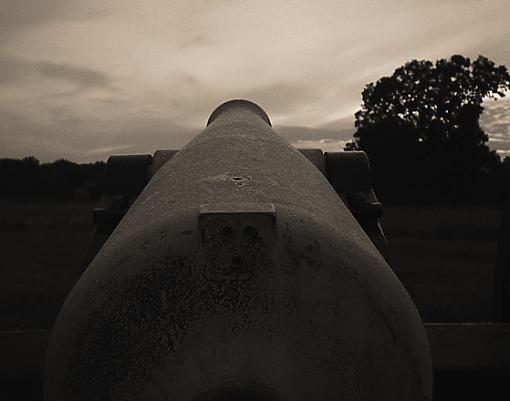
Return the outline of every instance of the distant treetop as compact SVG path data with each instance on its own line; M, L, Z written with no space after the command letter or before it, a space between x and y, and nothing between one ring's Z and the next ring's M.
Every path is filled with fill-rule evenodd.
M429 183L447 182L446 186L456 186L459 181L463 185L477 172L484 169L494 170L499 164L499 158L485 146L489 138L480 127L479 118L483 110L483 99L503 97L510 88L510 75L504 65L499 66L482 55L473 61L461 55L455 55L450 58L438 60L434 63L426 60L413 60L396 69L390 77L383 77L374 83L369 83L362 93L362 108L355 115L355 125L357 129L353 141L346 145L347 150L363 150L367 152L374 168L381 174L406 175L398 170L404 169L414 176L414 180L428 179Z
M396 69L391 77L383 77L376 82L368 84L362 94L363 104L361 110L356 113L356 127L362 129L386 119L392 119L403 124L410 124L415 127L425 129L440 126L445 129L453 128L461 108L467 106L480 106L484 98L489 97L494 98L503 97L510 86L510 76L505 65L497 66L488 58L480 56L472 62L467 58L460 55L455 55L448 59L441 59L434 63L424 60L413 60Z

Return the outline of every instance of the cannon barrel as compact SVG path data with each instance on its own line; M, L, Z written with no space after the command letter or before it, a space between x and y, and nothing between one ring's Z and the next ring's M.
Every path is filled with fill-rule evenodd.
M166 400L185 401L270 400L293 401L367 400L431 400L432 370L428 344L422 322L407 293L372 242L325 177L310 161L276 134L265 111L249 101L237 100L222 104L212 113L206 129L160 167L143 189L68 296L53 329L47 353L45 376L45 400Z

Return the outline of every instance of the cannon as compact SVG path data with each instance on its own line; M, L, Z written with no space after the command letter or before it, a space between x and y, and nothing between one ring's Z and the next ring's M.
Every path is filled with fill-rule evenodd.
M151 156L111 157L104 194L95 212L97 228L86 269L64 303L51 334L47 351L44 382L45 400L154 400L199 401L253 400L261 401L396 400L432 400L432 366L427 336L415 306L385 260L384 238L378 222L381 209L366 177L368 163L363 153L324 154L320 151L298 151L276 134L266 113L258 105L241 99L222 104L211 115L205 129L180 151L161 151Z

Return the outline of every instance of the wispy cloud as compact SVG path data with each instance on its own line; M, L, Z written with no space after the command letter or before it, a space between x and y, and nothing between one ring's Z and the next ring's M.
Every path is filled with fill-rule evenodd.
M172 120L140 115L128 116L122 122L105 120L79 119L72 119L42 123L35 119L0 108L0 157L22 157L28 155L33 155L44 161L49 161L64 157L77 161L105 160L111 153L151 153L159 149L179 149L192 139L199 131L177 124Z
M72 157L81 160L98 156L101 150L112 149L135 151L180 146L188 135L204 125L210 112L220 103L231 98L250 98L264 107L282 134L291 141L346 141L353 133L353 113L361 101L360 94L366 84L388 74L411 58L435 59L461 53L471 57L484 54L498 63L510 64L510 31L504 29L510 10L509 0L476 1L352 0L337 2L322 0L254 2L191 0L141 2L136 0L21 0L0 2L0 86L0 154L29 152L41 157ZM502 110L490 113L492 138L503 135L507 124Z
M43 1L37 0L17 0L13 1L7 0L0 1L0 25L2 31L13 30L17 30L36 25L49 23L57 21L81 21L108 15L107 9L98 2L95 3L82 0L47 0Z
M276 83L274 84L268 85L246 90L245 97L263 105L267 110L271 110L272 115L275 116L279 114L288 114L292 112L296 113L299 109L301 107L312 99L317 96L315 88L305 85L301 85L298 83Z
M299 149L320 149L325 152L336 152L343 151L345 146L348 141L344 140L320 139L322 140L299 140L291 143L293 146Z
M29 60L0 53L0 84L7 85L12 84L16 84L30 77L38 78L55 79L64 80L84 88L89 87L108 87L112 84L112 80L106 73L89 68L77 66L65 63L58 63L42 60Z

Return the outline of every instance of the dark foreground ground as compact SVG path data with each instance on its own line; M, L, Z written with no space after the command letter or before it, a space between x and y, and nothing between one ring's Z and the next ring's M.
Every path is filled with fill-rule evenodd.
M425 321L445 322L486 321L491 319L492 292L494 264L501 213L497 208L477 207L443 207L427 208L404 206L385 206L383 224L388 240L392 267L411 295ZM0 329L50 328L63 301L82 271L81 260L87 248L92 232L91 217L92 203L0 203L0 324Z
M388 238L392 267L412 296L424 320L430 322L450 322L487 321L491 320L493 275L501 211L496 208L480 207L437 207L385 206L383 225ZM92 233L91 218L92 203L0 203L0 330L21 329L50 329L63 301L82 271L81 260L86 250ZM509 372L435 372L435 401L448 400L496 400L500 391L507 392ZM42 400L42 380L36 379L19 382L0 380L0 399Z

